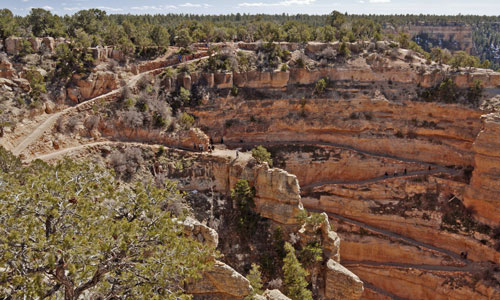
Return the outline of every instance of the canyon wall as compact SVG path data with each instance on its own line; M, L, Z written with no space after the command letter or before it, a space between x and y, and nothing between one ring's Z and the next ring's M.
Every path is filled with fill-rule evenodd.
M397 99L388 100L376 83L363 84L355 81L366 75L355 75L353 83L345 83L347 77L334 77L334 81L342 81L331 97L310 96L296 99L292 95L310 87L312 83L326 75L337 76L336 70L320 71L291 71L288 75L256 74L246 77L239 74L228 74L219 82L227 86L232 85L257 90L254 86L262 85L261 96L219 97L189 111L196 117L197 124L215 140L224 137L225 144L234 148L249 149L256 145L263 145L271 151L276 165L296 175L301 185L301 201L306 208L315 212L326 212L334 223L343 242L340 255L342 264L353 268L358 276L366 283L363 299L434 299L432 292L438 288L435 299L497 299L500 292L495 282L498 272L489 273L490 263L500 264L500 253L495 248L497 242L491 233L491 226L498 224L498 213L495 206L498 155L495 149L499 137L497 116L480 117L486 112L460 105L411 101L405 100L405 92L399 94ZM461 86L466 87L474 76L465 74L454 79ZM393 78L402 84L391 88L405 90L406 78ZM293 89L289 84L294 77L298 74ZM391 76L380 80L390 81Z
M500 142L500 116L497 112L492 114L484 115L482 118L483 127L473 145L474 155L474 169L470 185L467 187L464 201L466 204L474 207L483 220L495 226L500 223Z
M206 154L194 156L195 160L188 168L179 169L173 165L169 165L162 172L179 181L180 188L184 190L215 191L225 194L230 194L231 189L239 179L247 179L254 188L256 192L254 200L256 205L256 211L263 217L268 218L292 232L298 231L301 237L300 241L305 245L315 236L315 232L320 231L323 249L327 259L321 281L327 283L319 293L325 299L359 299L363 291L363 284L356 275L340 265L340 240L336 233L331 230L326 214L320 228L311 227L301 223L298 217L302 208L299 183L296 176L277 168L271 168L266 164L258 164L251 158L236 159L224 156Z

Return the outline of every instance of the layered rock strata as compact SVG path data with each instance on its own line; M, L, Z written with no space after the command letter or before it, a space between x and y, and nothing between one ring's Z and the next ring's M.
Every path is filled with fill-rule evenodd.
M493 225L500 224L500 127L500 115L497 113L482 116L482 129L474 143L473 147L474 153L474 169L470 185L467 187L464 201L466 205L473 206L483 220Z

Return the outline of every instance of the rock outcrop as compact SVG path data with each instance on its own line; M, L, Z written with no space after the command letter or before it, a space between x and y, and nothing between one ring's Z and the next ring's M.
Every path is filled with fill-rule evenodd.
M76 103L79 103L84 101L107 93L118 88L118 81L116 73L111 72L101 72L91 73L88 78L83 78L77 74L73 75L72 81L73 87L67 88L67 94L69 99Z
M12 64L7 58L2 56L1 58L0 56L0 78L5 78L9 79L16 78L17 76L17 71L13 68Z
M281 293L279 290L275 289L273 290L266 290L263 294L262 296L257 296L257 299L260 300L291 300L291 299Z
M327 263L327 267L325 275L325 283L326 287L325 292L325 297L328 299L336 299L351 300L360 299L363 293L363 282L353 273L337 262L330 258Z
M469 186L467 187L464 201L466 205L473 207L484 221L493 225L499 224L500 220L500 115L497 113L482 116L483 127L473 145L474 155L474 169L472 178Z
M204 273L202 278L194 283L188 285L187 292L193 295L194 300L200 299L207 300L241 300L249 294L252 289L248 280L229 266L219 261L216 261L212 269Z

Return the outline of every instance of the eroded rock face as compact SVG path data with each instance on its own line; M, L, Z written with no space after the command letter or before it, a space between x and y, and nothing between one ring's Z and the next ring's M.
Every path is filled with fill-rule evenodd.
M191 111L198 119L199 125L211 129L207 132L212 136L224 136L226 141L264 142L268 141L279 142L292 142L329 143L335 145L343 145L374 153L448 165L458 165L467 166L472 165L474 154L471 148L481 126L480 118L481 112L456 105L447 105L435 103L423 103L408 101L393 103L382 97L372 98L368 96L360 95L348 100L338 99L307 99L303 106L300 99L247 100L235 99L220 100L208 109ZM303 168L294 170L300 178L304 178L301 172L313 172ZM226 110L227 105L236 105L238 110ZM228 130L225 125L227 120L235 120ZM253 123L252 117L258 121Z
M194 218L188 217L184 220L183 225L184 225L186 234L195 238L202 243L207 244L216 248L218 244L218 236L217 232L213 229L207 226L202 224Z
M10 55L16 55L21 50L21 46L22 38L14 37L10 37L6 39L5 40L4 44L5 42L4 48L5 46L5 51Z
M269 218L281 224L298 224L297 217L300 211L301 204L300 199L300 188L296 176L289 173L283 170L275 168L270 168L265 164L257 168L255 173L254 184L256 191L255 203L257 212L264 217Z
M482 116L483 127L474 143L473 148L475 153L474 158L474 170L470 185L467 187L465 195L465 204L473 206L482 219L490 224L497 225L500 221L500 115L497 113Z
M194 300L241 300L250 293L251 289L252 289L248 280L229 266L219 261L216 261L212 269L204 273L202 278L195 283L188 285L187 291L194 296Z
M353 273L331 258L327 263L327 267L325 277L326 286L325 293L325 297L328 299L336 299L351 300L360 299L363 293L363 282Z
M7 58L8 57L0 57L0 77L3 78L11 79L17 77L17 73L10 62Z
M203 300L241 300L249 294L252 289L248 280L229 266L222 262L216 260L212 268L202 274L201 279L187 285L187 292L193 295L194 299ZM182 223L185 229L185 234L194 238L203 243L216 248L218 244L218 235L216 231L201 223L195 219L188 217Z
M73 102L78 103L107 93L118 88L118 81L116 73L111 72L97 72L95 73L91 73L88 78L83 78L79 75L75 74L72 79L73 85L75 86L67 89L67 95Z
M411 269L406 269L395 266L381 266L381 267L357 265L349 265L350 270L362 275L362 279L372 283L393 295L397 295L402 298L412 300L429 299L442 300L461 299L459 300L473 299L484 300L499 299L500 295L499 291L494 288L475 281L470 274L457 272L457 273L438 271ZM451 274L454 280L449 280ZM407 278L413 278L410 282Z

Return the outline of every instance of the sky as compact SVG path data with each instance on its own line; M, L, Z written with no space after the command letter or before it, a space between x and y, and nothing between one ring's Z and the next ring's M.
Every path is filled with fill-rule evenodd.
M315 14L327 14L334 10L355 14L433 14L444 15L465 14L488 15L500 15L500 0L171 0L167 1L161 0L0 0L0 8L7 8L17 15L25 15L34 7L44 8L58 15L72 14L79 10L91 8L98 8L105 11L109 14L155 14L178 13L209 14L254 13L279 14L283 13L294 14L300 13Z

